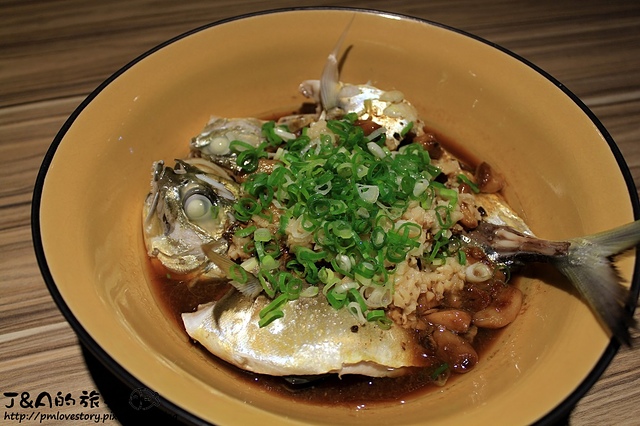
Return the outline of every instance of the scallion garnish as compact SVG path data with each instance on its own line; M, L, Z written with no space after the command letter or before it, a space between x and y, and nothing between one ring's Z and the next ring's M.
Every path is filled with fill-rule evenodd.
M434 370L431 375L431 379L434 380L438 379L439 376L447 371L449 367L447 363L443 363Z
M459 182L467 184L475 194L480 192L478 185L471 181L467 176L463 174L458 174L457 179Z
M393 286L390 276L395 272L396 265L412 254L427 250L423 255L425 260L438 263L447 255L459 256L460 263L465 262L460 250L449 253L448 244L451 233L444 233L453 225L452 214L458 201L458 192L433 180L441 171L432 164L428 153L420 144L409 144L392 153L384 145L384 132L371 139L364 136L363 129L354 124L358 117L353 113L336 120L319 121L296 135L274 122L264 123L262 130L265 141L257 148L241 141L231 141L230 148L237 156L237 163L245 172L252 172L242 185L245 195L234 205L234 215L246 225L235 232L235 236L250 239L243 249L258 260L258 277L265 292L272 300L261 312L260 326L264 326L283 315L280 307L289 300L319 295L319 285L330 305L337 309L346 307L362 320L372 322L383 328L390 328L391 322L384 309L391 301ZM422 226L410 221L396 222L412 203L434 209L440 232L434 237L431 246L424 244ZM256 171L259 160L267 156L267 151L275 153L278 163L270 173ZM307 236L313 246L296 245L284 240L290 235ZM263 222L277 216L280 224L272 228L252 223L254 216ZM280 247L289 246L289 256L281 258ZM412 121L401 132L405 134L412 130ZM315 127L325 125L318 136ZM236 270L238 278L242 280L242 272Z
M406 136L406 135L413 127L414 122L409 122L401 131L401 133L400 133L402 137Z

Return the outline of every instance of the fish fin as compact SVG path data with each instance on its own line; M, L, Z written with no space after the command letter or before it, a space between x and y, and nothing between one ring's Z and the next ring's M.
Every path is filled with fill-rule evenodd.
M634 325L633 314L637 301L629 289L620 284L621 279L613 264L611 257L640 244L640 221L636 221L611 230L590 236L570 240L571 245L567 256L563 258L558 258L555 262L559 270L570 279L585 299L600 320L619 342L630 346L631 342L629 327Z
M632 317L626 306L630 299L630 291L619 283L619 277L609 259L602 259L590 258L590 261L579 264L569 261L561 261L556 264L558 268L574 285L592 309L595 314L607 329L620 342L630 346L630 336L628 328L632 325Z
M339 76L338 57L340 50L355 16L355 14L341 35L328 57L323 70L320 81L320 97L323 108L328 111L338 105L338 96L340 88Z
M263 290L262 285L257 277L253 274L247 271L247 279L245 283L241 283L233 280L230 271L233 266L240 266L228 258L221 255L213 250L212 246L208 244L204 244L202 247L205 254L210 260L222 270L227 277L231 279L230 284L245 296L255 299L260 293Z
M250 273L248 273L249 277L246 283L241 283L231 280L230 284L245 296L254 299L262 292L263 288L257 277Z
M640 244L640 220L632 222L616 228L589 236L570 240L571 244L586 245L592 245L595 251L597 249L601 256L608 257L618 254L639 244Z
M148 198L149 197L154 196L149 204L148 210L144 220L144 225L147 226L150 224L154 214L155 214L159 199L159 192L157 191L156 190L154 194L149 194Z
M228 306L232 306L235 300L235 296L239 293L234 288L230 288L220 299L213 304L212 313L212 319L217 328L219 327L221 315L230 308Z

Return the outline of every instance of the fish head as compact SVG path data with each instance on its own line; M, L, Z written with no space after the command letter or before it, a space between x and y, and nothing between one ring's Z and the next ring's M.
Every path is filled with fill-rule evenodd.
M338 56L342 45L349 30L352 20L345 29L333 49L328 56L320 80L305 80L299 86L299 90L304 96L313 100L321 105L328 118L338 118L343 115L355 113L359 120L370 121L381 127L386 136L385 142L388 148L392 150L397 149L407 132L412 129L419 135L424 132L423 128L424 124L419 118L416 108L405 99L403 93L397 90L384 91L369 84L352 85L341 82Z
M149 256L157 258L170 274L184 278L192 275L213 272L217 269L208 259L201 248L204 243L221 253L227 252L228 244L225 235L235 221L233 206L240 193L238 185L233 182L199 168L184 161L176 160L176 166L172 168L165 165L163 161L154 162L151 183L151 190L144 204L144 239Z
M255 118L226 118L212 117L201 133L192 139L190 146L192 155L204 158L224 168L233 172L239 172L240 168L237 164L237 152L231 149L231 143L235 141L239 142L244 146L256 147L266 140L262 133L262 129L263 121Z
M412 129L418 135L424 132L423 128L424 124L419 117L417 109L405 99L404 94L397 90L386 91L367 84L354 85L338 83L339 88L335 92L330 109L325 108L327 118L339 118L347 114L355 113L359 120L368 121L375 123L382 128L386 136L386 143L390 150L395 150L400 145L407 131ZM314 80L307 80L300 83L299 90L303 95L317 102L320 101L323 88L322 81Z
M382 90L367 84L351 85L343 85L339 93L339 104L341 109L348 113L356 113L359 119L372 121L385 129L388 148L396 150L411 125L418 131L422 131L422 125L415 107L406 100L403 93L397 90Z

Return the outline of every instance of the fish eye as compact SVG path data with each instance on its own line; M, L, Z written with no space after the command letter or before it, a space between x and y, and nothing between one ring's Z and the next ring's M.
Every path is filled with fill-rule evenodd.
M215 155L225 155L229 153L229 149L230 141L225 137L215 137L206 145L202 149L206 154Z
M196 193L189 196L184 200L183 207L185 213L188 219L196 221L202 219L206 218L210 214L211 208L213 205L210 199L203 195L198 193Z

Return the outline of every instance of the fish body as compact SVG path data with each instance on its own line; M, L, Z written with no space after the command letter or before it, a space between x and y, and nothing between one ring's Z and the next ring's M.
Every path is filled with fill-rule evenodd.
M269 327L259 327L259 312L271 301L264 296L253 299L234 291L218 302L201 306L196 312L182 314L183 322L188 334L215 355L236 366L249 371L276 376L336 374L358 374L375 377L394 376L403 373L406 368L425 366L428 362L422 355L424 349L417 340L414 332L396 325L386 331L372 324L361 325L347 310L337 310L330 306L323 297L300 298L285 305L283 309L287 321L274 322Z

